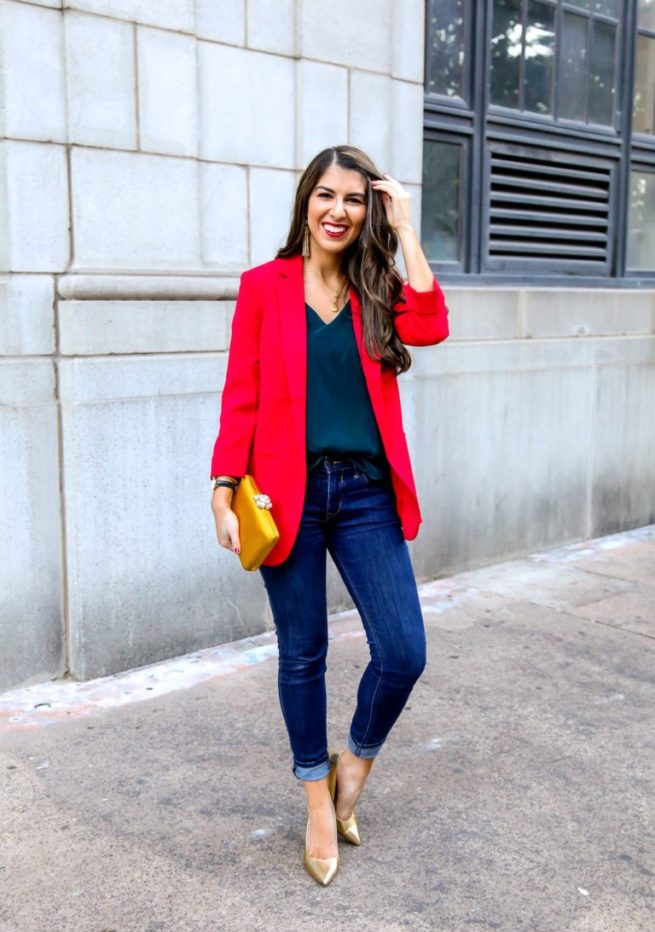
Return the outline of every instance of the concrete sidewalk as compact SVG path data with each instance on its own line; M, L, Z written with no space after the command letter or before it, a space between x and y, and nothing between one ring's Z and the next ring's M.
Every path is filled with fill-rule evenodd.
M0 695L0 765L2 769L0 871L0 929L4 932L198 932L206 930L427 930L441 932L493 929L505 932L653 932L655 922L655 525L456 575L420 587L428 636L428 665L373 769L358 811L363 847L340 844L341 870L329 888L320 888L301 868L305 823L304 791L291 772L291 757L277 697L275 637L272 633L91 683L49 683ZM332 618L328 676L330 742L343 745L368 651L358 615L348 611Z

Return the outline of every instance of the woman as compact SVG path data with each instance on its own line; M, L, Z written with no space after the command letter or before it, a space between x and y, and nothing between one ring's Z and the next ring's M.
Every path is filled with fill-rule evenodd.
M280 538L260 568L273 616L279 646L278 692L293 757L292 770L306 790L308 814L303 864L311 876L326 886L338 868L337 834L354 844L361 844L355 812L371 767L425 665L425 635L417 589L406 541L416 536L421 519L402 420L397 375L409 369L412 360L404 344L427 345L443 342L449 334L446 303L410 222L410 194L389 174L380 174L371 159L356 147L341 145L323 150L310 162L299 179L288 240L271 261L243 273L234 314L218 434L212 459L212 506L220 545L239 553L239 522L229 503L239 477L252 472L261 490L269 495ZM326 555L329 551L360 614L368 640L371 659L362 676L346 748L336 753L327 746L325 673L328 638L326 595ZM410 282L404 283L394 264L400 242Z

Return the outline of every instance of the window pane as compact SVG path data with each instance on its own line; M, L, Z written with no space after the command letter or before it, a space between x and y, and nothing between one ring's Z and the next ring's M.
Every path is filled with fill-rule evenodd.
M427 92L463 97L464 37L464 0L429 0L429 20L430 38Z
M655 32L655 0L638 0L638 27L642 29L647 29Z
M653 133L653 118L655 106L655 40L643 35L638 35L634 101L633 128L635 132L648 133Z
M525 41L525 110L546 113L552 112L552 91L553 65L555 45L554 22L554 8L543 3L530 0L528 7L528 17Z
M630 269L655 270L655 173L637 172L631 172L631 196L629 220L628 254L627 264Z
M528 21L525 33L525 109L543 113L551 113L553 108L553 60L555 53L555 11L553 7L531 0L528 4Z
M590 0L564 0L570 6L576 7L584 10L588 10L589 6Z
M462 146L430 140L426 140L424 144L422 202L422 246L429 261L459 261L460 189L459 181Z
M582 121L586 121L587 34L588 18L565 12L562 21L561 52L561 68L559 84L560 108L560 117Z
M494 104L515 108L519 108L519 87L520 65L522 50L522 30L520 8L520 0L494 0L491 48L491 99Z
M590 122L606 125L613 125L615 58L615 27L602 21L595 21L592 25L592 43L589 76L589 109L588 118Z
M592 0L592 11L601 14L613 17L618 19L618 0Z

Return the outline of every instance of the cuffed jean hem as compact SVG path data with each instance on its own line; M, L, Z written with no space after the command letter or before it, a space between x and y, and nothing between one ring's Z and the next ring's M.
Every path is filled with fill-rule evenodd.
M371 759L376 757L379 753L383 745L381 744L370 746L363 746L354 741L351 734L349 732L347 740L347 744L352 753L361 758L366 759Z
M316 781L326 777L330 771L330 764L329 759L327 759L319 764L307 766L295 764L292 769L295 775L299 780Z

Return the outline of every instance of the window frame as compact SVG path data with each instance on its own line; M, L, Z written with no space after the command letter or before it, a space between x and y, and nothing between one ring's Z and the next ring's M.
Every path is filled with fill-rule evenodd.
M632 135L632 106L637 36L636 0L620 0L615 53L617 61L613 127L565 119L555 119L559 101L555 94L553 114L545 115L490 104L491 59L490 46L494 0L480 0L474 15L465 26L465 53L464 70L470 91L468 103L442 95L424 92L424 139L437 138L445 143L468 138L468 165L462 164L460 197L464 213L460 225L462 263L456 269L453 262L429 262L435 273L449 281L506 284L530 282L540 286L566 286L654 287L655 273L626 269L626 261L631 167L638 162L641 170L655 170L655 138L639 134ZM484 247L489 235L487 215L489 142L492 138L538 146L562 148L588 156L610 157L616 160L615 177L611 193L610 235L609 252L613 259L607 275L590 274L582 269L557 275L557 263L551 263L551 271L546 271L547 259L538 268L532 259L512 269L484 269ZM596 19L615 23L615 19L589 10L586 15L591 23ZM562 0L557 0L556 14L559 19L566 10L575 11ZM425 48L429 43L429 11L426 3L425 30ZM556 66L553 78L554 85L560 79ZM471 0L465 0L467 13L471 11ZM556 46L556 61L559 62L560 42Z

